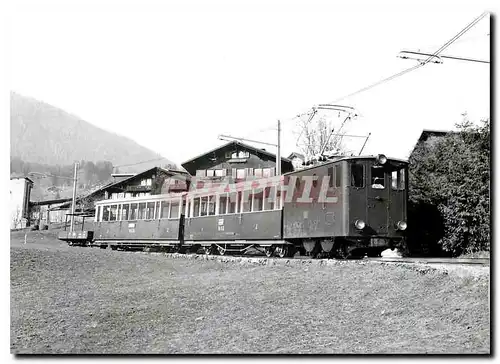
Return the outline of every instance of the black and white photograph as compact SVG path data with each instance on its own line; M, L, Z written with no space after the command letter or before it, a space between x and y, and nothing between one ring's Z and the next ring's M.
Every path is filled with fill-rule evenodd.
M271 356L362 356L492 356L493 316L491 280L493 144L491 114L494 109L494 61L496 17L494 2L323 0L217 1L103 0L11 0L4 5L5 60L4 125L5 170L10 167L8 220L10 248L5 254L6 317L11 361L31 355L164 355Z

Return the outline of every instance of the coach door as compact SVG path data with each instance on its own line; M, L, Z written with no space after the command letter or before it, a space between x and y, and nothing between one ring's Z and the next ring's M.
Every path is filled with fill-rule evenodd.
M370 163L366 166L368 167L367 190L367 225L373 234L384 235L388 233L388 224L390 200L389 196L390 186L389 174L384 165L372 164Z

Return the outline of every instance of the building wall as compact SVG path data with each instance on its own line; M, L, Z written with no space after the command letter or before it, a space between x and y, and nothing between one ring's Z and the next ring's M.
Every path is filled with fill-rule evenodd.
M29 201L31 192L32 184L29 180L22 178L16 178L10 180L10 229L16 229L23 228L29 225Z

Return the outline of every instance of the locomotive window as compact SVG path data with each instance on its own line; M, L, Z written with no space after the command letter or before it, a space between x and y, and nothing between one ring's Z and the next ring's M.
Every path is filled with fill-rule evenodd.
M109 214L110 206L103 206L103 212L102 221L109 221Z
M154 202L147 202L146 215L146 219L153 219L154 217Z
M124 204L122 208L121 220L128 220L128 216L130 208L130 205L128 204Z
M234 192L234 193L229 194L229 198L228 213L237 213L238 199L238 194Z
M391 186L393 190L399 189L398 188L398 177L399 171L392 171L391 176Z
M399 187L402 190L406 189L405 188L405 170L403 167L400 171L400 174Z
M197 217L200 216L199 211L200 203L200 199L198 198L194 198L193 209L193 217Z
M383 168L373 166L371 169L371 187L375 189L384 189L385 187L385 173Z
M360 164L352 164L351 167L351 186L356 187L364 187L364 166Z
M215 195L214 197L213 195L208 197L208 215L211 216L215 215Z
M329 167L328 170L329 183L329 187L333 187L334 185L334 176L333 167Z
M228 196L227 194L225 195L220 195L219 198L219 214L224 215L222 214L226 214L227 210Z
M241 212L250 212L251 210L251 200L252 196L250 192L251 191L243 191L242 195L242 199Z
M201 197L200 200L200 216L206 216L207 214L207 207L208 197Z
M341 165L339 164L338 163L335 167L335 185L336 187L340 187L341 185Z
M177 219L179 216L179 201L171 201L170 217L168 218L173 219Z
M138 204L136 203L132 203L130 207L130 220L137 220L138 212Z

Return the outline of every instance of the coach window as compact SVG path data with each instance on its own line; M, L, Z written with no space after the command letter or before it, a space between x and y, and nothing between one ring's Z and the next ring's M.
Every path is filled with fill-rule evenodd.
M146 211L146 219L153 219L154 217L154 202L147 202Z
M351 164L351 186L361 188L359 187L364 187L364 166L361 164Z
M122 204L118 204L117 207L117 221L121 221L122 220L121 215L122 217Z
M262 211L263 209L263 192L262 190L258 191L255 191L254 189L253 194L252 211L255 212Z
M227 192L226 194L222 195L219 196L219 214L222 215L227 213L228 209L228 204L229 200Z
M116 221L117 219L117 205L112 205L110 209L110 217L109 221Z
M208 196L204 196L200 198L200 216L207 216L208 206Z
M95 217L95 221L99 222L100 220L100 216L101 206L97 206L96 208Z
M110 206L103 206L103 212L102 221L109 221L110 210Z
M141 220L145 219L146 213L146 203L139 203L138 219Z
M124 204L122 208L122 215L121 220L128 220L128 217L130 208L130 204Z
M251 210L251 197L252 199L251 191L247 191L249 190L240 192L241 194L241 212L250 212Z
M170 217L168 218L172 219L176 219L179 218L179 207L180 205L178 200L173 200L175 201L171 201Z
M130 206L130 215L129 220L137 220L137 203L132 203Z
M279 191L281 190L277 187L276 186L277 191L276 193L276 197L274 209L276 210L280 210L282 207L283 202L282 199L285 196L284 191Z
M199 213L200 203L200 198L196 197L195 197L193 201L193 217L197 217L201 215Z
M406 189L405 188L405 170L403 167L400 171L399 188L402 190Z
M160 219L161 217L161 207L162 201L157 201L156 204L155 219Z
M161 219L168 219L169 217L169 215L170 201L166 201L164 200L162 201L161 202L161 206L160 215L159 215Z
M385 187L385 173L383 168L376 166L372 166L371 171L371 187L375 189L384 189Z
M263 204L264 202L263 210L273 210L275 205L275 195L276 191L275 187L266 187L264 191L264 197Z
M209 195L211 196L207 196L207 216L211 216L215 215L215 196L213 195Z
M238 207L238 193L234 192L229 194L229 198L228 211L229 214L237 213Z

